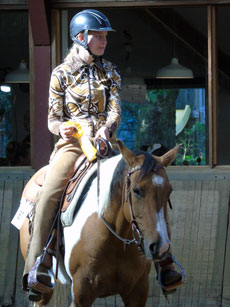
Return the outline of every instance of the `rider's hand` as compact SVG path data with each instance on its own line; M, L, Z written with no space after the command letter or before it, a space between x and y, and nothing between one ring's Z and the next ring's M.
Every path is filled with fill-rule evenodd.
M62 123L59 128L59 133L63 140L67 141L71 140L72 136L76 131L76 127L74 125L72 126L68 126L64 123Z
M103 127L100 128L97 132L95 136L95 140L96 142L98 138L102 138L109 142L110 140L110 133L108 128L103 126ZM106 151L106 147L104 143L102 142L100 142L100 150L102 154Z
M109 143L110 139L110 133L108 128L104 126L100 128L97 132L95 136L95 140L96 140L100 137L108 141Z

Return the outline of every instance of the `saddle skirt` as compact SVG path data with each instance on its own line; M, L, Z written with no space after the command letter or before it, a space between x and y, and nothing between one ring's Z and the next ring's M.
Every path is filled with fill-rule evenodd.
M74 214L77 210L76 209L78 202L79 198L81 197L87 183L92 177L95 178L97 171L97 164L88 160L84 155L81 155L76 162L73 169L73 174L66 186L63 193L61 201L61 221L64 228L71 225L73 220ZM20 204L25 204L25 202L29 204L32 212L32 207L36 200L36 198L44 183L46 174L49 168L49 165L46 165L36 172L24 188ZM27 218L31 217L31 211ZM72 202L73 196L74 198L74 202Z

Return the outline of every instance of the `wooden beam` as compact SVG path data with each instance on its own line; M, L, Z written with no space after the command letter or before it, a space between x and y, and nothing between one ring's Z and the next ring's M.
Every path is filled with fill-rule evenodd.
M61 49L62 51L61 44L61 38L63 29L61 32L62 27L61 24L61 14L60 10L54 9L51 12L51 21L52 25L51 40L51 66L52 70L58 65L61 63ZM52 135L52 146L56 145L55 144L58 140L58 136L54 135Z
M210 167L214 167L217 163L217 82L217 53L216 22L216 6L208 6L208 104L209 112L208 110L209 124L209 163Z
M47 14L44 0L35 0L37 1L32 0L28 0L28 3L30 20L32 31L34 45L38 46L40 45L44 46L46 45L50 45L50 37L47 18Z
M50 78L50 69L51 65L50 56L50 46L36 46L34 50L34 109L34 140L33 163L33 167L37 170L48 163L52 148L51 147L51 134L48 129L47 119L48 113L48 97Z
M13 4L15 5L5 4L0 4L0 9L1 11L5 10L9 11L7 10L11 11L12 9L13 11L18 10L16 11L23 10L28 10L28 6L27 4L19 5Z
M52 0L50 0L50 4L52 8L88 8L92 7L96 8L101 7L162 7L185 6L202 6L200 5L206 6L211 4L214 5L222 5L229 4L230 0L187 0L169 1L171 0L165 1L161 0L155 1L117 1L83 2L79 2L75 0L70 1Z
M54 69L61 61L61 21L60 10L53 9L51 12L52 29L51 36L51 61L52 69Z
M45 4L43 0L36 0L38 1L29 0L30 30L30 94L31 112L30 110L31 118L31 159L32 167L36 170L47 164L52 150L51 141L51 134L48 129L47 121L48 111L48 94L51 68L50 39L50 35L48 25L47 16L45 8Z
M30 150L31 166L34 167L34 132L35 128L33 122L34 124L34 48L33 43L31 25L29 20L29 61L30 81Z

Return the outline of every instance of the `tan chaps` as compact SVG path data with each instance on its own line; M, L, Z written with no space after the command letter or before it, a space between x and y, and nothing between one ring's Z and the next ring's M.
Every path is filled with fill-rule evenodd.
M73 139L69 142L60 139L55 146L54 151L51 156L51 160L49 166L43 186L36 200L35 205L36 205L35 210L36 213L34 218L32 235L25 264L23 276L28 274L35 262L37 257L41 255L42 251L46 244L51 227L58 209L60 199L63 191L69 179L73 173L74 163L81 154L82 152L78 144L77 140Z

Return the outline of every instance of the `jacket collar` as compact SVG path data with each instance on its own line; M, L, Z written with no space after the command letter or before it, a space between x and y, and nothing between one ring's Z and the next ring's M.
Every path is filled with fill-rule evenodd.
M66 63L70 68L71 72L72 75L74 73L82 67L85 66L92 66L94 65L99 69L103 71L104 71L104 68L102 62L102 58L100 57L95 57L94 61L89 64L85 63L79 56L77 53L75 56L74 54L70 61L69 59Z

